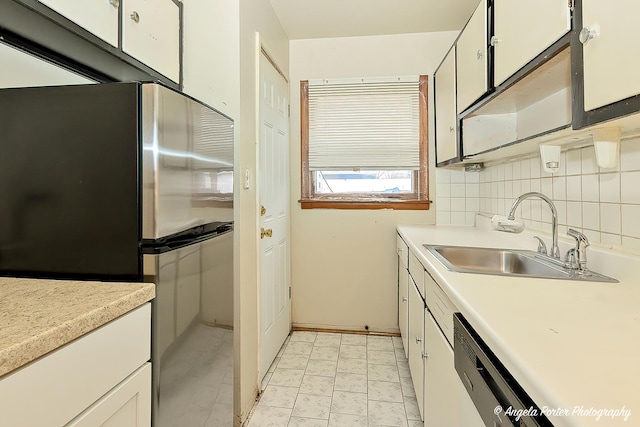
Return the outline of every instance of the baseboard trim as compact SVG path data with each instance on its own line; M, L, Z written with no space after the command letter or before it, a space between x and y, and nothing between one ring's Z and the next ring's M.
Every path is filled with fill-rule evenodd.
M329 328L307 327L292 325L291 331L320 332L329 333L354 334L363 335L377 336L400 337L400 333L384 332L371 331L361 330L352 330Z

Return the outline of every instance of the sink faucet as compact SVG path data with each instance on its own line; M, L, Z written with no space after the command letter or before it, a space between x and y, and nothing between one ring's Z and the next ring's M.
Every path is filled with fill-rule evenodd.
M553 258L560 259L560 253L558 245L558 226L557 211L553 201L543 194L538 192L529 192L521 195L515 200L511 208L507 220L515 220L515 211L519 204L524 200L531 197L535 197L545 201L551 210L552 218L552 247L548 255Z
M576 270L580 273L587 272L587 265L586 249L589 244L587 237L583 234L573 229L569 229L567 234L576 240L576 247L569 250L566 256L566 264L568 268Z

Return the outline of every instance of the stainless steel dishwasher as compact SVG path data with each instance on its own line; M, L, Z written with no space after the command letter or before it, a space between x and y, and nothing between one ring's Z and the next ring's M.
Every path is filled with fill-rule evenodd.
M553 426L540 409L527 394L482 340L460 313L454 313L454 358L455 368L466 390L477 409L485 425L489 427L502 427L507 426L530 427L537 426L542 427Z

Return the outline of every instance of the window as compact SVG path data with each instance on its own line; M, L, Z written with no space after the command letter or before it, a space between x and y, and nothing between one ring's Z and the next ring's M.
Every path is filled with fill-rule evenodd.
M300 81L301 110L301 136L302 172L301 205L303 209L316 208L361 209L428 209L427 146L427 76L366 79L347 79Z

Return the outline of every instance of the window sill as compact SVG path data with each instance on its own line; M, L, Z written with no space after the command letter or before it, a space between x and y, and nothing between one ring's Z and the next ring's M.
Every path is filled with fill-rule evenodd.
M388 200L383 200L379 201L373 200L364 200L360 201L352 200L334 200L312 199L300 199L301 209L350 209L355 210L359 209L366 210L387 209L398 210L429 210L431 200L396 200L392 201Z

